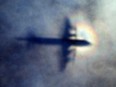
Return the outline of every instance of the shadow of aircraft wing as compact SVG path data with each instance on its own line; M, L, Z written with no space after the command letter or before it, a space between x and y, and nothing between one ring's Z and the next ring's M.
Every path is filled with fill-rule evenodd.
M75 36L69 32L70 30L71 28L72 30L72 27L69 19L67 18L65 18L64 25L64 30L63 28L64 32L64 33L62 37L63 37L63 40L61 44L62 48L62 57L60 59L60 69L61 71L65 70L65 69L67 65L67 63L71 61L71 57L70 59L68 56L70 52L69 50L68 50L70 46L82 46L80 47L85 46L91 45L90 42L89 42L85 40L79 40L67 39L71 37L71 36Z
M72 42L68 40L68 42L66 43L62 43L61 47L62 45L62 57L60 59L60 64L59 62L60 66L60 70L63 71L64 71L66 67L68 62L69 62L69 59L67 55L69 54L69 50L67 49L72 45L69 43L73 43ZM67 39L71 36L70 32L69 32L72 27L70 22L68 18L65 18L64 21L64 30L63 28L64 32L64 33L62 37L65 39Z

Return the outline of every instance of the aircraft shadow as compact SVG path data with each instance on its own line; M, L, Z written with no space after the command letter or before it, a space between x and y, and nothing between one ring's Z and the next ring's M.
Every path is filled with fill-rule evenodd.
M72 28L70 24L70 22L66 17L64 24L64 30L63 28L64 31L63 38L60 39L56 38L44 38L35 36L33 33L31 33L26 37L17 37L16 39L20 41L25 41L29 44L26 45L29 47L34 45L32 44L36 44L49 45L60 45L62 48L62 57L60 57L59 62L59 67L60 71L64 71L67 65L67 64L70 60L67 55L69 54L68 48L73 45L74 46L86 46L90 45L90 43L84 40L74 40L68 39L71 35L69 32L70 29Z

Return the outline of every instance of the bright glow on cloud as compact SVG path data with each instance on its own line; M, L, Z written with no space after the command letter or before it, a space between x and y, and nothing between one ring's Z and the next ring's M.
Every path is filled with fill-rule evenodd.
M75 33L76 35L70 38L72 39L76 39L80 40L78 39L82 40L80 39L88 41L90 43L92 44L88 46L82 46L84 47L80 46L81 47L77 46L79 47L75 46L71 46L70 48L71 52L70 57L72 56L77 59L80 58L84 58L82 57L86 58L88 56L92 55L96 49L98 45L98 37L96 32L94 28L89 22L86 18L87 17L82 14L80 14L76 16L73 16L71 21L72 21L73 24L71 25L73 25L75 29L74 29L73 28L71 33L74 33L75 30Z

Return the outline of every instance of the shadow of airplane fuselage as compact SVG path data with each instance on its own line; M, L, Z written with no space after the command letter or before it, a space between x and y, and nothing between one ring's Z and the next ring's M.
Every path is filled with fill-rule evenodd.
M25 38L18 37L17 40L20 40L29 42L33 44L37 44L50 45L57 45L68 44L70 47L70 45L77 46L85 46L90 45L90 43L84 40L75 40L71 39L73 40L69 39L64 39L50 38L45 38L37 37L33 37L27 38L29 37Z
M71 46L86 46L91 45L88 41L84 40L79 40L67 39L72 35L69 33L69 29L71 29L71 27L70 23L68 19L65 19L64 26L64 30L63 28L64 31L63 38L60 39L56 38L47 38L37 37L33 34L29 34L29 36L25 37L20 37L16 38L17 40L22 41L26 41L27 43L32 45L35 44L50 45L61 45L62 47L62 53L63 53L61 58L59 60L59 66L61 71L63 71L66 67L67 64L70 60L71 59L66 56L69 54L68 48Z

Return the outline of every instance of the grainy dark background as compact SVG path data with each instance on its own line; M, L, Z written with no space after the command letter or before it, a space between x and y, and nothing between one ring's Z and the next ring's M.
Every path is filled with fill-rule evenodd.
M116 15L115 17L116 11L116 1L114 0L77 0L0 0L0 87L116 87L116 53L115 55L116 35ZM89 58L85 60L79 60L76 64L72 65L67 65L65 72L60 72L58 68L59 63L58 59L62 57L62 50L60 45L56 46L39 45L35 44L30 48L27 47L27 42L21 42L16 40L15 37L23 37L27 36L29 32L33 32L36 36L40 37L49 37L62 38L64 23L64 17L71 15L73 13L78 14L81 10L94 25L97 32L100 40L98 48L95 54Z

